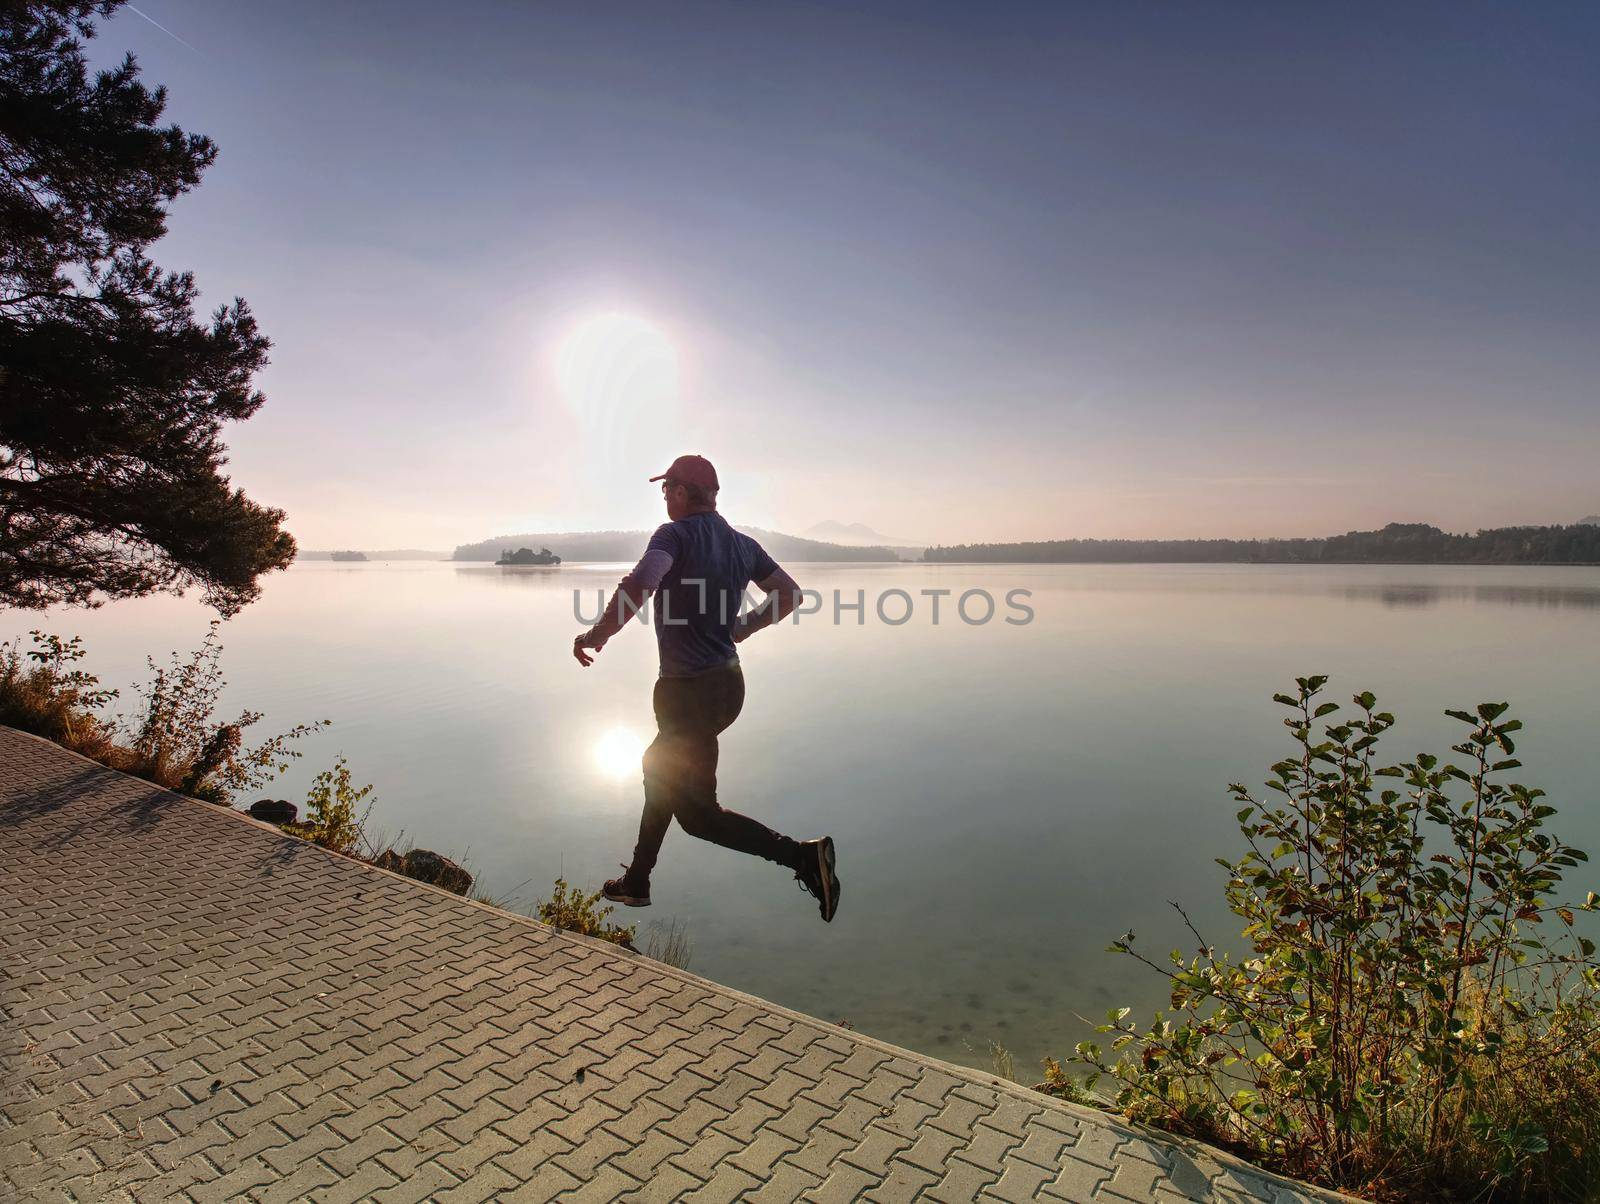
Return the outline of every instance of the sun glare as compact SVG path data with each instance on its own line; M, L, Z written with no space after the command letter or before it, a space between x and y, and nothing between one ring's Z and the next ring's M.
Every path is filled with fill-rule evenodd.
M675 347L660 328L641 318L621 313L605 313L582 321L561 343L555 363L557 384L566 403L580 414L624 418L642 408L676 403L679 389L679 358Z
M600 770L605 776L618 780L636 776L641 772L641 760L645 747L642 737L634 729L623 727L614 727L603 733L594 746L595 760Z
M587 487L620 492L637 489L644 479L677 454L684 435L680 406L682 372L678 348L660 327L640 317L620 312L608 312L589 317L570 329L557 346L552 367L557 392L577 424Z

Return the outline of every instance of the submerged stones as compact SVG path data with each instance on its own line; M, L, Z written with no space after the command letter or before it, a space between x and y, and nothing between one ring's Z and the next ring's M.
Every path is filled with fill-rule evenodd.
M413 849L402 855L391 849L380 854L372 863L376 866L447 890L459 895L465 895L473 883L473 876L457 863L431 850Z

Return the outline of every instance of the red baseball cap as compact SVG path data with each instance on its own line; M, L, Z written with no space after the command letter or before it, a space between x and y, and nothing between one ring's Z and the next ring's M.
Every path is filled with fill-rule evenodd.
M690 454L678 457L663 474L650 478L652 482L666 480L717 491L719 487L716 471L710 461L699 455Z

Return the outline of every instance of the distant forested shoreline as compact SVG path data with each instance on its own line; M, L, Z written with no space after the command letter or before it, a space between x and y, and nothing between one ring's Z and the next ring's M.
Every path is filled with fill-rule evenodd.
M1117 540L1077 539L1016 543L977 544L929 547L924 557L929 562L972 563L1421 563L1448 564L1600 564L1600 525L1585 523L1567 526L1490 528L1471 534L1452 534L1427 524L1392 523L1380 529L1319 538L1240 540Z
M504 535L456 547L449 558L455 561L495 561L507 546L546 546L567 561L635 561L643 552L652 532L638 531L542 532ZM897 562L900 558L887 547L855 547L802 538L759 528L739 526L739 530L756 539L776 560L795 562Z

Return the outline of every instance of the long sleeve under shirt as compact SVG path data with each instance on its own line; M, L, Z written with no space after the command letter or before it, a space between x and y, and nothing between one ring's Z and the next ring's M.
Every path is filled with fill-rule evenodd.
M738 662L732 632L748 583L764 581L778 571L778 565L757 541L737 531L716 511L706 511L664 524L653 533L643 557L623 581L623 586L654 593L651 611L663 677L689 676ZM605 615L601 623L612 621L616 616Z

